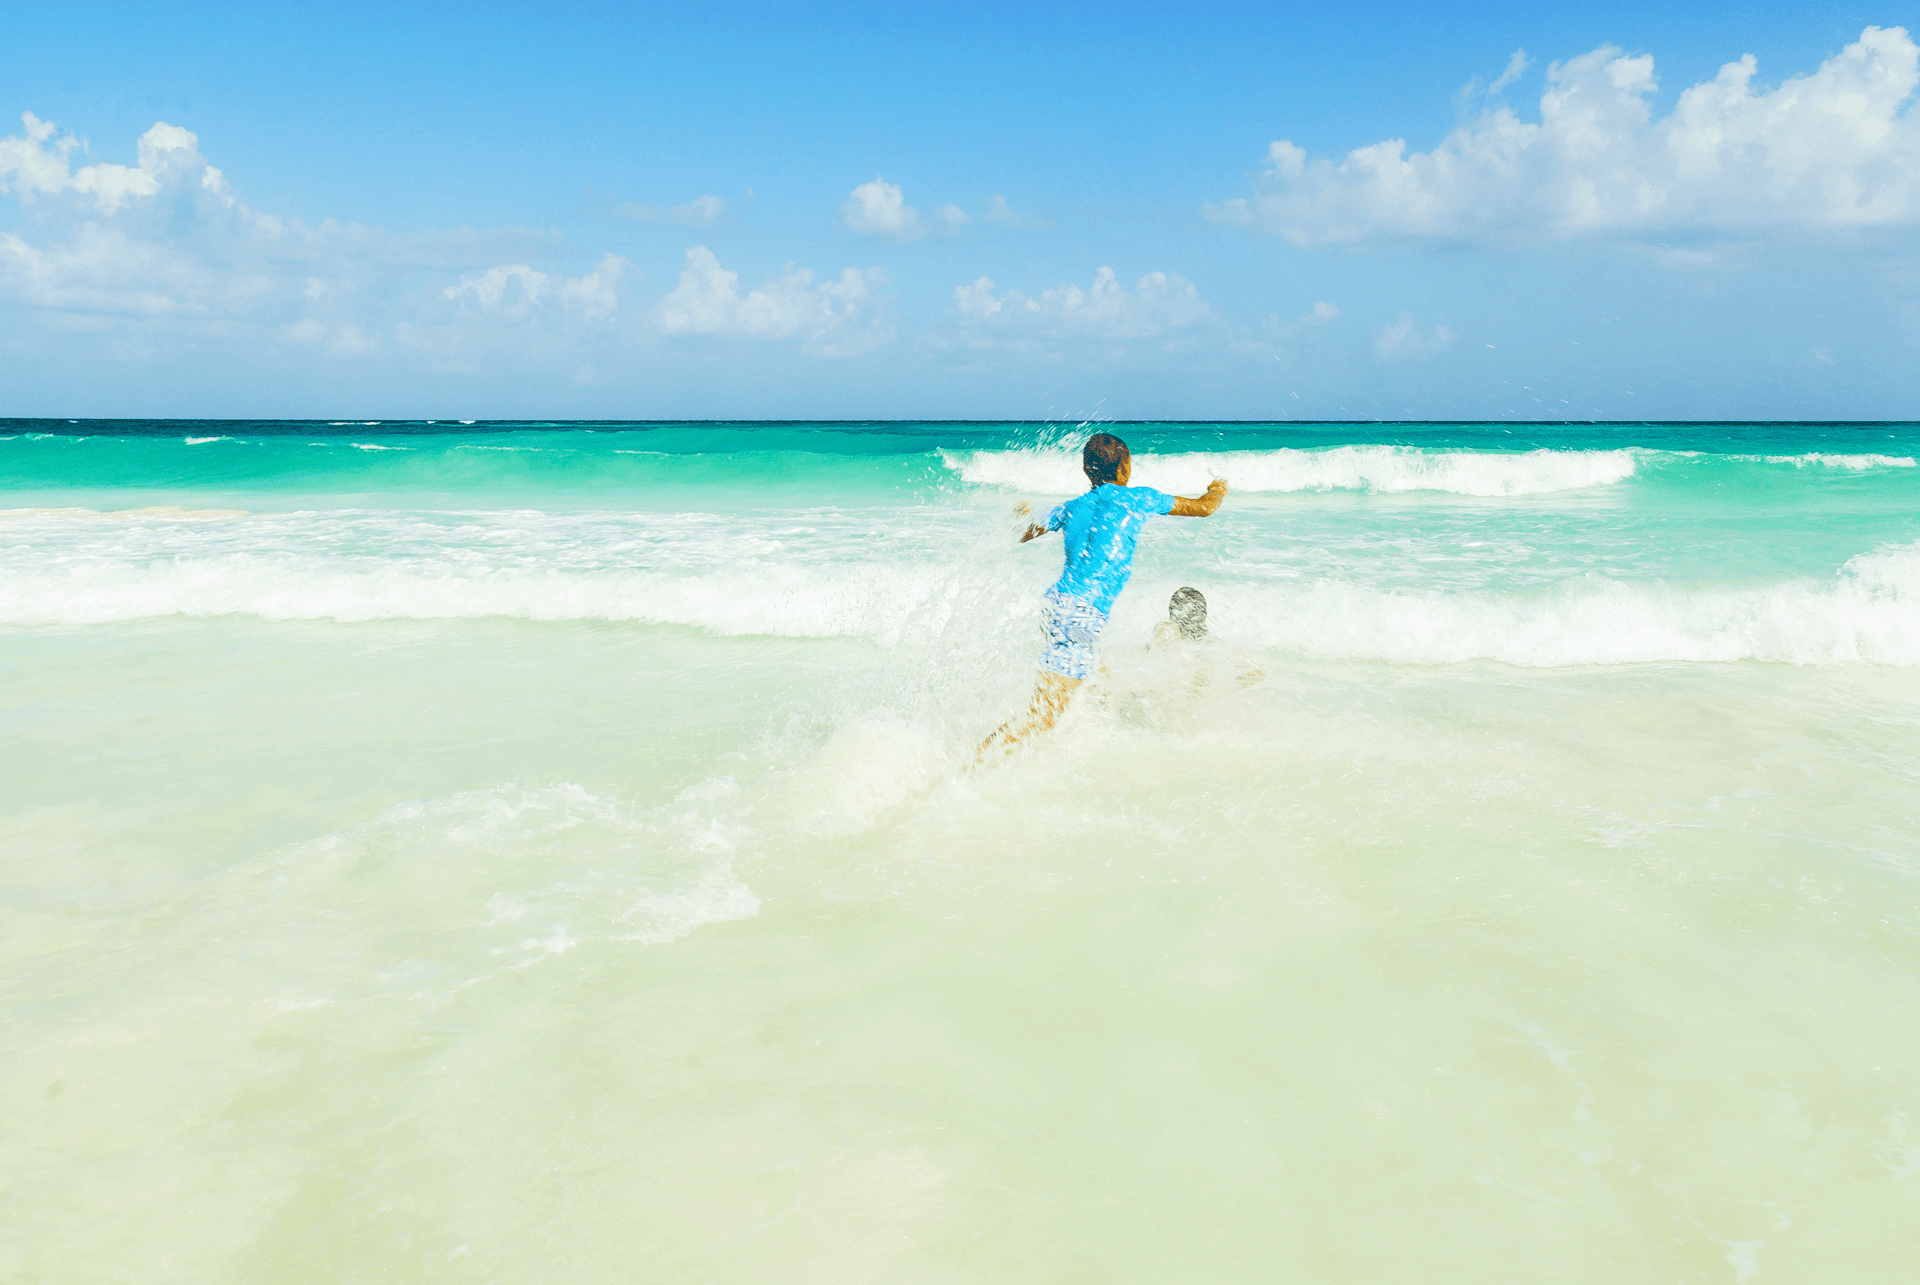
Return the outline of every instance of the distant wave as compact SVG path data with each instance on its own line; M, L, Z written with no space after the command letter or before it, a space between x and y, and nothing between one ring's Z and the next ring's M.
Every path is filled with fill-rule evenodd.
M698 628L715 634L915 640L945 646L949 621L960 626L952 638L1004 637L1032 614L1032 602L982 570L906 561L748 567L724 571L474 569L439 559L417 558L378 563L227 553L143 564L104 561L16 571L0 580L0 625L93 624L172 615L344 621L513 617L525 619L629 621ZM1384 589L1337 578L1221 587L1214 610L1219 629L1238 642L1310 657L1433 665L1488 659L1528 667L1664 661L1920 665L1920 544L1855 556L1835 576L1742 587L1687 587L1593 575L1572 578L1551 589L1457 592ZM1130 614L1139 602L1164 601L1165 586L1143 580L1122 603L1109 639L1117 645L1147 626Z
M175 521L203 521L248 516L248 511L229 509L200 509L165 505L113 510L99 510L73 507L0 509L0 521L24 521L67 520L83 522L138 522L150 520Z
M1738 458L1761 458L1772 464L1789 464L1801 467L1819 466L1859 471L1874 468L1915 468L1917 461L1912 457L1889 456L1882 454L1842 454L1811 453L1791 456L1741 457Z
M1134 482L1164 490L1197 495L1213 476L1225 476L1236 490L1253 492L1358 491L1375 493L1442 492L1475 496L1517 496L1581 489L1618 483L1635 473L1636 453L1629 449L1570 451L1544 449L1522 452L1433 451L1389 445L1351 445L1316 450L1282 449L1134 456ZM1025 449L1004 451L940 452L945 465L967 482L1010 487L1035 494L1070 494L1086 488L1077 453Z
M1546 494L1612 485L1632 477L1644 466L1700 462L1861 471L1916 468L1914 457L1869 453L1810 453L1795 455L1720 454L1631 447L1585 450L1538 449L1521 452L1439 450L1379 444L1361 444L1324 448L1135 455L1134 482L1164 490L1196 495L1214 475L1226 477L1236 491L1258 492L1353 491L1380 494L1431 492L1490 497ZM1076 493L1086 486L1077 454L1058 450L1019 449L999 451L940 451L944 465L968 483L1001 486L1041 495Z

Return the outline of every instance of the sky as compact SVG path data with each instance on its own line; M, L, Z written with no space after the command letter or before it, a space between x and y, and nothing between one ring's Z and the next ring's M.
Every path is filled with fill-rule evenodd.
M1695 4L1540 5L724 4L14 6L0 44L0 416L960 419L1920 419L1920 4Z

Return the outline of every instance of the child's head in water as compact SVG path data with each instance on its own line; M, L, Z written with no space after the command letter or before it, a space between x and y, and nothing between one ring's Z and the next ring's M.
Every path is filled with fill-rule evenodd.
M1197 639L1207 636L1207 606L1205 598L1198 589L1191 587L1182 587L1173 594L1170 602L1169 619L1184 639Z

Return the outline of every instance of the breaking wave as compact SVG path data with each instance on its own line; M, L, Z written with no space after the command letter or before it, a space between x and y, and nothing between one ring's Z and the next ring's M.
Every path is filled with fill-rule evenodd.
M1796 455L1717 454L1632 447L1579 450L1540 449L1509 452L1429 449L1364 443L1327 448L1134 455L1135 483L1187 494L1200 492L1212 476L1226 477L1238 492L1351 491L1378 494L1432 492L1484 497L1538 495L1608 486L1628 479L1644 468L1677 465L1781 466L1849 472L1917 467L1913 457L1870 453L1808 453ZM1086 486L1077 454L1055 449L940 452L945 467L969 483L1006 487L1033 494L1073 494Z
M890 645L907 638L957 647L979 642L981 622L1003 635L1026 627L1034 605L1022 588L981 569L906 560L705 571L464 569L436 559L411 559L383 565L228 554L156 564L100 563L10 576L0 586L0 625L91 624L174 615L341 621L506 617L544 621L601 620L693 627L713 634L867 638ZM1485 658L1527 667L1665 661L1770 661L1807 664L1920 664L1920 545L1857 555L1830 578L1803 577L1754 586L1689 586L1586 574L1545 589L1398 590L1337 578L1221 585L1215 619L1237 642L1307 656L1437 665ZM1148 627L1143 604L1163 602L1165 587L1143 576L1121 605L1107 641L1120 644ZM968 623L942 642L955 619Z
M1876 454L1849 454L1810 453L1801 455L1783 456L1779 455L1759 457L1742 456L1733 458L1758 459L1770 464L1784 464L1799 467L1823 467L1859 471L1876 468L1913 468L1920 462L1911 457Z
M1356 491L1376 493L1443 492L1474 496L1513 496L1549 493L1615 484L1634 474L1637 452L1631 449L1571 451L1544 449L1521 452L1433 451L1389 445L1349 445L1316 450L1290 449L1134 456L1134 483L1187 494L1203 490L1212 476L1225 476L1236 490L1257 492ZM970 483L1002 486L1038 494L1069 494L1086 488L1078 454L1059 450L940 452L946 467Z
M1802 579L1751 587L1688 587L1594 576L1575 578L1541 593L1388 592L1330 579L1298 586L1242 588L1219 611L1221 626L1245 641L1308 657L1430 664L1491 660L1531 667L1656 662L1730 662L1748 660L1802 664L1920 664L1920 545L1856 556L1829 580Z

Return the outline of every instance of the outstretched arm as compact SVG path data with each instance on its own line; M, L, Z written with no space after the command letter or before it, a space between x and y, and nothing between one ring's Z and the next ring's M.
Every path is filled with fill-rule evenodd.
M1040 523L1030 523L1020 538L1020 543L1025 543L1048 533L1049 528ZM1016 516L1026 516L1029 512L1029 507L1025 501L1016 504L1014 511Z
M1224 479L1214 478L1202 497L1194 498L1176 496L1169 515L1176 516L1208 517L1218 510L1227 493L1228 485Z

